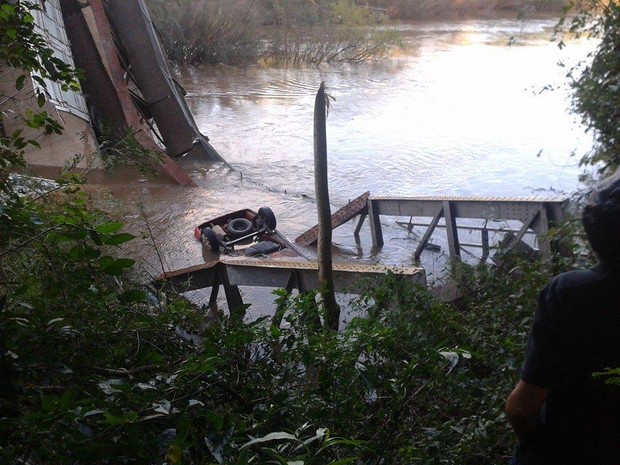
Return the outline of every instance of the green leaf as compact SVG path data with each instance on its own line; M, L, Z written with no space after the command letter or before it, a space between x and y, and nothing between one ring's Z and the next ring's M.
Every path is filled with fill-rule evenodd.
M22 75L18 77L16 81L15 86L17 90L21 90L24 86L26 75Z
M124 292L118 296L119 301L126 304L137 303L145 301L147 297L146 293L140 290L136 289L131 289Z
M109 222L100 225L95 228L96 231L102 234L111 234L115 233L120 230L121 227L122 229L123 223L119 222Z
M79 240L83 239L87 237L87 230L83 230L79 229L80 230L73 230L56 234L58 235L49 234L46 240L52 241L65 242Z
M131 240L136 239L134 235L127 233L123 233L112 236L101 236L100 239L103 244L108 245L120 245Z
M104 245L101 239L101 237L97 231L89 230L88 234L92 241L98 246Z
M45 80L39 76L37 75L32 75L32 79L38 84L43 87L47 86L46 85Z
M110 261L106 259L105 261L101 262L102 264L102 269L104 273L114 276L119 276L128 268L132 267L135 263L135 261L130 259L118 259ZM111 257L107 257L108 259Z
M360 457L347 457L349 458L340 459L335 461L329 462L329 464L327 465L343 465L347 464L356 463L359 458Z
M241 446L240 449L241 450L250 446L258 443L262 443L277 440L291 440L299 442L301 441L295 436L289 433L283 432L274 432L266 435L266 436L259 438L255 438Z
M42 108L45 105L46 101L45 95L43 93L39 93L37 97L37 102L38 106Z
M164 399L160 401L155 403L152 403L152 407L155 412L161 413L167 415L171 414L172 408L172 404L166 399Z
M54 324L58 322L66 320L64 319L66 318L62 318L58 317L60 318L55 318L49 321L48 320L47 326L49 327Z
M105 418L105 423L112 426L117 426L129 423L134 423L138 418L138 414L132 411L126 412L119 416L114 415L107 411L103 413Z

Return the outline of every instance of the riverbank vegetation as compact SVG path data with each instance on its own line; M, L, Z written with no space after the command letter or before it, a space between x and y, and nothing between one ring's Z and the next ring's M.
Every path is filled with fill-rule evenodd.
M315 325L322 311L314 293L293 297L277 291L278 318L241 322L222 316L205 319L205 309L196 307L177 295L164 294L136 279L129 255L133 236L122 231L123 226L92 207L92 200L73 178L61 179L58 184L29 187L9 181L8 173L22 162L21 151L27 142L17 134L1 136L0 180L0 463L51 463L288 464L482 464L507 462L514 439L502 412L504 398L515 383L538 291L552 273L576 266L576 260L555 261L553 271L518 257L505 257L505 266L455 269L464 297L458 306L439 302L425 290L389 274L382 283L359 283L360 297L349 305L360 313L339 333ZM11 26L0 28L0 63L52 75L71 87L75 82L74 72L51 59L45 66L35 57L46 57L23 3L16 5L1 4L0 21ZM580 236L573 222L551 233L565 241ZM62 130L43 115L40 130ZM605 76L618 80L615 67ZM605 34L620 29L618 20L614 24Z
M382 56L397 42L397 35L381 26L388 18L383 12L359 6L348 0L313 2L291 1L293 2L194 0L181 4L157 0L148 0L148 4L170 58L173 62L196 65L220 63L238 65L245 65L261 61L270 64L288 64L355 63Z
M568 75L573 91L573 109L582 119L582 123L595 137L595 149L580 160L581 165L596 167L600 173L611 173L620 166L620 71L620 3L616 0L608 2L602 2L598 0L588 0L583 4L570 21L562 21L558 26L558 35L567 30L570 33L589 36L600 40L599 44L595 50L589 54L589 60L570 70Z
M553 11L560 15L564 0L523 1L519 0L441 0L437 1L389 0L364 1L340 0L287 1L269 0L187 0L183 2L172 2L161 0L147 0L148 5L165 47L172 61L179 64L217 64L245 65L264 61L271 64L316 65L323 63L357 63L383 57L396 45L400 44L398 34L387 26L396 20L423 20L443 18L483 17L498 13L519 15Z
M538 290L550 276L539 264L512 258L509 266L499 269L465 267L459 270L463 299L458 307L438 301L425 290L391 274L380 283L359 283L360 297L348 305L358 315L339 334L315 323L325 321L315 293L292 297L281 291L275 293L278 316L244 323L224 316L206 318L206 311L173 294L165 294L137 282L131 271L134 261L124 258L133 237L121 231L121 225L91 208L89 196L74 184L61 183L48 193L37 187L29 194L5 199L0 220L0 463L215 463L396 464L427 463L480 464L505 463L515 441L503 414L503 401L515 382Z

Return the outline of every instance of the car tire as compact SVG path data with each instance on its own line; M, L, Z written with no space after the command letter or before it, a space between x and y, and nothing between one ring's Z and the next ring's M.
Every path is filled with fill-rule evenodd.
M268 207L261 207L258 212L256 219L257 228L260 229L266 227L272 231L276 229L277 223L275 215L272 210Z
M218 252L220 248L221 242L214 231L209 227L204 227L201 235L203 244L208 247L211 252Z
M227 228L228 235L231 239L235 239L246 236L252 233L254 229L252 222L244 218L236 218L229 221Z

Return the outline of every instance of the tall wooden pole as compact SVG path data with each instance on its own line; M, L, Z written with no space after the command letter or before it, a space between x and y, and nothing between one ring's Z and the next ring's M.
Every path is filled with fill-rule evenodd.
M327 149L326 124L326 99L324 82L322 82L315 99L314 118L314 154L315 176L315 192L317 201L318 223L319 228L317 252L318 256L318 279L321 286L322 298L326 312L327 326L334 330L338 330L340 318L340 309L335 298L331 246L332 239L331 218L331 213L328 186Z

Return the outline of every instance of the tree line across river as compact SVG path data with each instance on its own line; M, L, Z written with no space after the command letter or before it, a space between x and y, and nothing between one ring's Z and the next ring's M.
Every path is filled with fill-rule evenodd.
M400 20L424 20L444 18L482 17L499 14L511 14L515 17L545 12L560 13L564 4L563 0L380 0L355 2L351 0L190 0L171 2L160 0L146 0L153 18L159 29L166 49L173 63L194 65L222 63L236 65L250 64L262 60L272 63L312 64L365 61L383 56L399 42L398 35L383 28L368 28Z

